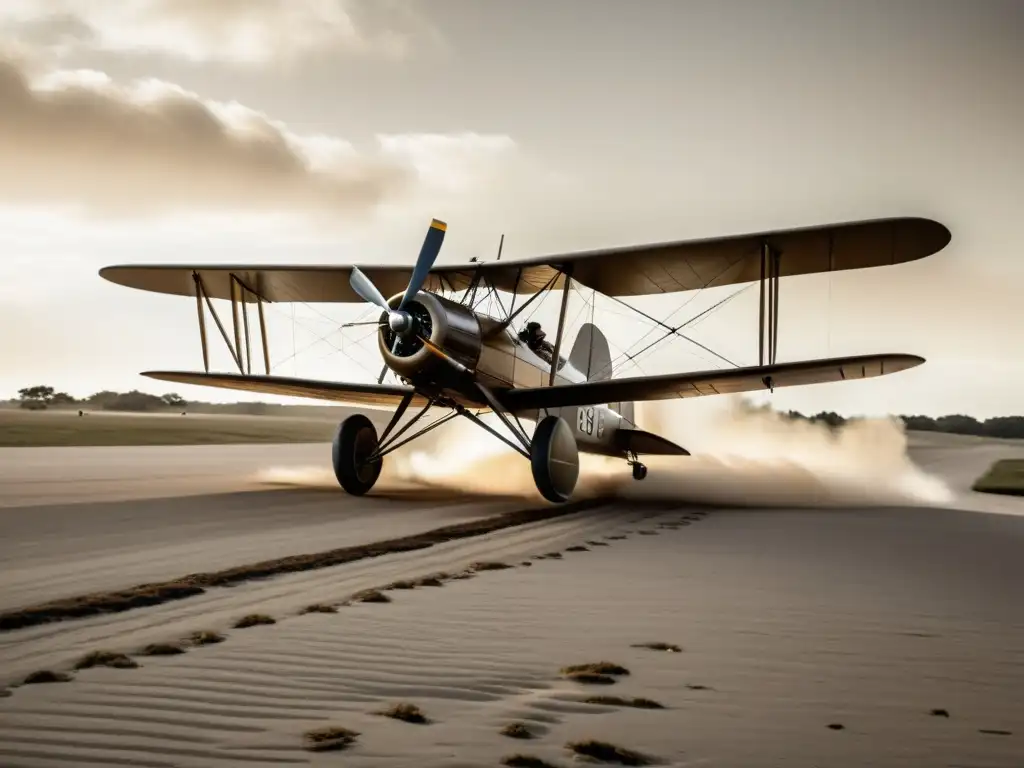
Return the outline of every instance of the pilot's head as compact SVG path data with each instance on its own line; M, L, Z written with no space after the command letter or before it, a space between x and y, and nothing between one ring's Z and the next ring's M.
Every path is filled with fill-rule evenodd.
M546 333L541 328L540 324L536 321L528 322L527 329L528 338L539 341L545 339Z

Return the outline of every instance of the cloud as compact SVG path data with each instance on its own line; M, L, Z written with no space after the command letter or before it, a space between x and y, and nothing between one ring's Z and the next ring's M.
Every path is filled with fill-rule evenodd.
M175 210L229 209L325 213L332 216L368 213L385 203L396 203L427 192L435 185L449 190L448 177L459 180L459 192L471 187L475 159L516 149L509 138L474 135L386 137L369 153L333 136L297 136L283 124L242 105L211 102L166 82L149 80L122 87L95 71L58 71L31 80L23 64L0 58L0 186L0 204L70 205L108 214L133 214Z
M424 39L433 33L403 0L147 0L134 0L130 3L112 3L107 0L47 0L45 6L37 0L6 0L0 12L0 28L51 50L67 52L82 48L123 53L154 52L198 62L220 62L245 65L263 65L331 51L402 58L408 52L413 35Z

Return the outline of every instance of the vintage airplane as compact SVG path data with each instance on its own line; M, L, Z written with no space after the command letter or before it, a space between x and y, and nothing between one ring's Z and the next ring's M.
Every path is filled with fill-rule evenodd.
M891 265L922 258L943 249L952 238L945 226L924 218L894 218L801 229L573 253L509 261L478 262L434 267L448 226L433 219L414 266L212 266L146 265L105 267L100 273L107 280L136 289L196 297L205 372L148 371L142 375L168 381L395 409L382 435L364 414L349 415L339 426L333 443L332 462L339 484L350 494L365 494L377 482L385 455L458 415L469 418L530 460L537 489L552 503L569 500L579 477L579 451L624 458L639 481L647 474L640 455L689 455L683 447L636 427L632 402L726 394L880 376L923 364L923 358L902 353L776 363L780 277ZM615 379L607 339L592 323L584 324L566 360L561 354L568 294L573 283L612 297L678 292L752 282L760 283L759 366ZM378 341L385 365L377 384L325 382L271 375L263 302L348 302L365 301L380 308ZM549 344L535 322L516 334L512 324L545 290L563 292L554 344ZM209 309L240 373L210 373L204 306ZM253 375L247 305L255 303L258 311L266 375ZM480 287L489 294L512 293L511 307L498 318L477 311ZM234 344L211 303L211 298L231 300ZM405 439L400 438L433 407L450 411ZM508 438L478 417L492 410L512 435ZM422 407L413 418L396 428L412 404ZM389 368L403 384L382 384ZM537 423L532 435L523 427L521 417ZM680 330L645 315L674 335Z

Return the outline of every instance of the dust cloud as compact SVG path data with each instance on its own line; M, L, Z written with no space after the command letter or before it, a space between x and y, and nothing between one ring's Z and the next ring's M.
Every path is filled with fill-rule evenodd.
M637 415L642 426L686 446L691 457L646 457L649 474L643 482L634 481L624 460L581 454L581 471L575 497L606 495L626 499L740 506L833 507L842 506L939 505L950 502L954 496L942 480L924 472L908 457L905 431L898 419L861 419L834 430L823 424L791 419L769 407L740 400L714 411L698 413L683 402L646 403ZM377 488L382 492L398 488L439 488L474 494L521 497L531 501L543 501L534 486L529 462L474 424L455 420L388 456ZM277 468L264 471L260 480L275 484L338 487L329 465L312 468Z

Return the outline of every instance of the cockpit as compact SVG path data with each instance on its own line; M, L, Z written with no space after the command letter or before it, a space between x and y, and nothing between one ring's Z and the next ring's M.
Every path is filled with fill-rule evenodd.
M546 334L537 321L531 321L519 332L518 337L525 344L539 357L551 366L554 355L554 346L546 340ZM559 355L557 370L561 369L566 363L566 359Z

